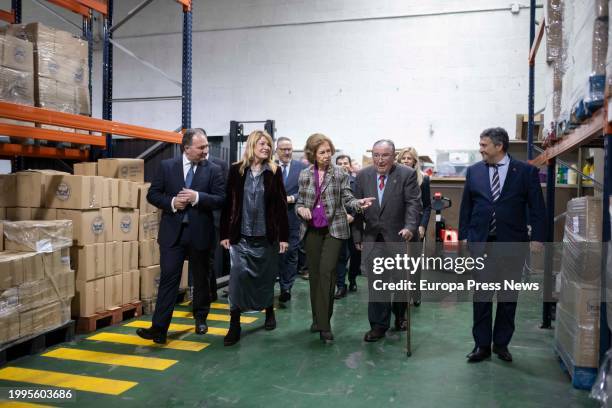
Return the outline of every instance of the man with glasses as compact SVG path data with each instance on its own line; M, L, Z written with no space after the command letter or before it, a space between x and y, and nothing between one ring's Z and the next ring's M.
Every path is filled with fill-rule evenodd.
M380 243L387 243L408 242L417 233L422 209L421 195L415 170L404 166L396 166L395 161L395 147L393 142L389 140L379 140L373 146L372 152L373 164L361 170L357 176L355 188L355 198L372 197L378 198L373 205L365 210L358 216L353 224L353 239L358 250L363 250L363 242ZM390 325L391 311L395 316L395 330L406 330L407 325L405 316L407 308L407 302L387 301L375 301L371 299L368 305L368 314L371 330L366 333L363 339L367 342L375 342L383 338Z
M279 297L279 302L288 302L291 298L291 290L297 275L298 253L300 242L299 236L300 226L300 222L295 212L295 203L297 199L299 186L298 187L299 174L306 167L302 162L292 159L293 148L292 147L292 141L286 137L278 137L276 145L276 153L283 176L284 185L287 195L289 230L289 246L287 251L279 256L279 277L281 293Z

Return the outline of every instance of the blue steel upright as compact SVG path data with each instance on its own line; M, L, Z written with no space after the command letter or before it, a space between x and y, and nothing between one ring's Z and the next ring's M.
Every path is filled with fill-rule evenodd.
M89 105L92 110L92 78L93 56L93 14L90 9L89 17L83 17L83 37L87 40L88 46L88 72L89 76L88 80L89 100Z
M607 268L611 265L607 265L608 253L611 250L610 245L612 230L610 223L610 197L612 194L612 134L604 134L604 174L603 207L602 250L601 287L602 300L600 304L600 346L599 361L602 363L606 353L610 347L610 328L607 321L607 278L606 274Z
M106 18L104 20L104 37L103 60L103 94L102 115L103 119L112 120L112 112L113 60L113 47L110 41L112 38L112 34L111 30L113 17L113 0L108 0L108 10ZM112 157L113 153L112 134L106 134L106 157Z
M185 129L191 128L192 104L192 8L188 9L184 9L183 32L183 48L182 52L183 56L182 61L182 128Z
M14 23L17 24L21 24L22 20L22 4L21 0L12 0L11 3L11 8L12 10L15 14L15 19Z
M549 301L552 294L552 290L553 286L552 281L553 264L554 244L554 230L555 224L554 219L555 209L556 159L552 159L548 161L547 168L546 201L546 241L544 251L544 270L543 301L542 324L541 328L550 329L552 324L552 307L554 303Z
M530 61L529 68L529 85L528 108L528 128L527 159L532 161L533 155L534 111L535 75L535 61ZM536 0L531 0L530 5L530 41L529 45L530 49L533 47L535 38L535 25L536 20L535 16L536 12Z

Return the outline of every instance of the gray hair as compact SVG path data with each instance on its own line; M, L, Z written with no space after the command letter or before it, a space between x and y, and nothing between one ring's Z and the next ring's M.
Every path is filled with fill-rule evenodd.
M376 141L373 146L373 149L378 146L384 144L386 144L392 147L393 153L394 155L395 153L395 146L394 142L388 139L381 139L377 141Z
M206 133L204 129L198 128L189 128L191 129L187 129L183 135L182 140L182 146L183 150L192 145L193 139L195 136L199 136L206 137Z
M503 151L507 153L509 146L509 137L506 130L500 127L490 128L486 129L481 133L480 138L489 137L494 145L503 145Z

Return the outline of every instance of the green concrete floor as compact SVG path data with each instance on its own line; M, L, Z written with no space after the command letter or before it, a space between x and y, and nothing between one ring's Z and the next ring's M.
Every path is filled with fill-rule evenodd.
M224 347L221 336L185 334L180 339L210 342L210 346L198 352L150 348L87 340L81 335L75 342L61 346L86 350L174 359L180 361L164 371L157 371L55 359L41 356L26 357L10 363L9 366L47 370L138 382L137 386L117 396L77 391L76 403L51 403L55 406L120 407L364 407L398 406L412 407L595 407L587 392L573 389L567 376L561 369L552 350L553 331L539 329L541 305L536 299L520 302L517 316L517 330L510 348L515 361L509 364L495 358L478 364L466 364L465 355L472 349L471 326L471 304L424 304L412 313L412 358L405 357L405 334L390 332L385 340L373 344L362 342L363 335L367 328L367 297L363 277L358 280L361 290L337 302L332 324L336 340L333 345L322 345L317 335L308 332L311 320L307 280L297 279L292 298L286 307L279 306L277 310L278 329L271 332L263 331L263 314L252 324L243 326L243 339L234 347ZM119 326L102 330L106 332L133 334L134 328ZM33 387L23 383L0 381L0 387ZM173 323L189 324L194 320L174 318ZM228 327L226 322L210 322L211 327ZM183 306L178 306L176 310L189 310Z

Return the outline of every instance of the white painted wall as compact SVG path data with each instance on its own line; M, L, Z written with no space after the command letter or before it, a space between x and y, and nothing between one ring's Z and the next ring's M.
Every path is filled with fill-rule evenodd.
M522 9L518 15L510 13L508 0L371 1L367 0L196 0L194 5L193 66L193 126L204 126L210 134L228 134L230 120L275 119L279 135L293 137L296 147L301 147L309 134L320 131L331 137L339 148L358 158L379 138L391 138L400 146L414 145L421 154L434 155L435 149L477 148L478 133L487 126L504 126L511 136L515 133L515 113L527 113L528 77L529 9ZM116 33L116 40L180 81L182 13L174 1L158 0ZM119 97L177 95L180 89L157 74L115 50L114 96ZM115 104L114 115L115 120L172 130L180 124L180 101ZM536 69L536 110L544 106L544 69ZM120 19L141 0L115 0L115 21ZM94 113L100 115L99 63L94 96ZM27 14L29 0L24 0L24 22L33 21ZM505 8L501 11L468 12L472 10ZM43 20L54 24L59 20L45 15ZM32 14L38 18L46 12L32 10Z

